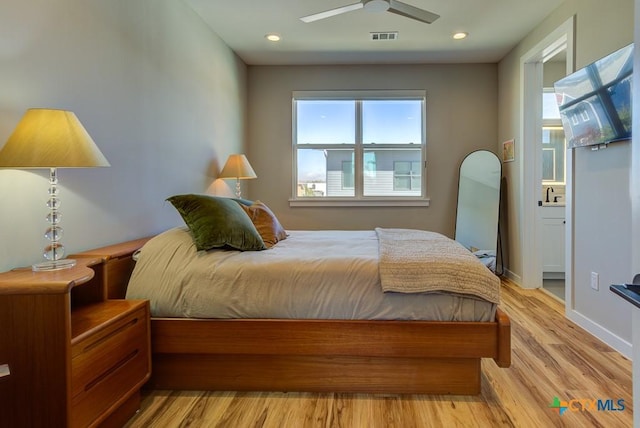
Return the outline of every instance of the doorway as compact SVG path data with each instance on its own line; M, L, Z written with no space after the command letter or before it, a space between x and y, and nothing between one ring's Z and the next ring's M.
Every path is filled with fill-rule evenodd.
M543 267L544 263L543 252L544 245L550 245L543 240L543 207L539 205L546 200L546 193L543 198L543 124L543 109L544 65L560 55L565 57L565 76L573 71L573 45L574 19L570 18L532 49L521 57L521 134L517 145L524 160L520 172L521 191L519 204L521 224L522 260L522 286L526 288L543 288ZM572 205L572 171L573 157L571 152L565 150L565 158L564 218L561 223L564 231L560 233L560 238L565 245L563 257L564 265L564 300L567 311L573 307L572 292L572 244L573 240L572 225L573 210ZM556 228L555 237L559 236Z
M540 142L541 168L541 179L538 196L538 223L541 228L539 235L540 239L542 270L542 288L554 297L560 300L565 301L565 267L566 183L566 141L554 89L554 83L567 75L566 56L566 46L561 46L559 51L543 61L542 122L542 133Z

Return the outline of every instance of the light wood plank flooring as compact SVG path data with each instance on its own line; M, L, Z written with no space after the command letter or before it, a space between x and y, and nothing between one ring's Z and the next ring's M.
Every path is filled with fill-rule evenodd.
M564 318L562 303L540 290L524 290L504 279L501 308L512 318L512 366L507 369L498 368L492 360L483 361L482 394L477 396L377 395L356 394L256 393L145 390L141 410L130 422L128 427L336 427L401 427L601 427L612 428L632 426L632 401L631 362ZM551 406L555 396L564 401L585 399L586 411L568 409L562 416ZM625 409L617 411L599 411L589 406L589 400L613 400L611 408L619 408L617 400L624 400ZM572 407L577 408L580 402L572 401Z

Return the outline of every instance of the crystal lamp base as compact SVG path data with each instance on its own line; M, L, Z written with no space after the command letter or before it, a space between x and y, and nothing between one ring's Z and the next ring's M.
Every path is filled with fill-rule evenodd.
M66 269L74 267L76 264L76 260L72 259L60 259L62 260L49 261L38 263L32 265L32 271L52 271Z

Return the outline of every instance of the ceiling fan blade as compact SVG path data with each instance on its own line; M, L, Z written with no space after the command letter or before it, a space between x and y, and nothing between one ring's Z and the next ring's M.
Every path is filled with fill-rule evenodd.
M426 23L430 24L441 16L436 14L425 10L417 8L408 4L395 0L389 0L390 7L389 7L388 11L402 16L420 21Z
M359 2L322 12L306 16L300 18L303 22L308 23L327 18L337 15L352 11L363 8L364 5L363 2Z

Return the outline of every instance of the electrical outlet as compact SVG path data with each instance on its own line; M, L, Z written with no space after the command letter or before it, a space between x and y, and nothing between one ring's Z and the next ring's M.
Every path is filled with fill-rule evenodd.
M595 290L599 290L599 274L595 272L591 272L591 283L590 281L591 288Z

